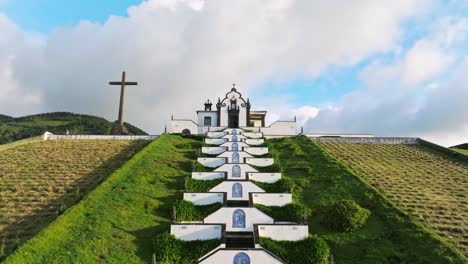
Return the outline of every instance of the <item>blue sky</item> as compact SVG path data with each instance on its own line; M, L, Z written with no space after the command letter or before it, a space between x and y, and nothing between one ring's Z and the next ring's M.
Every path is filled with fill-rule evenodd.
M269 111L271 117L285 119L298 116L308 132L373 133L380 135L423 136L443 142L468 141L463 135L468 134L468 118L463 117L464 109L443 96L454 98L463 97L466 87L460 74L468 60L468 2L464 0L408 0L356 2L341 0L323 2L310 0L268 1L250 0L246 1L162 0L139 1L135 0L82 0L78 1L40 0L0 0L0 81L5 84L0 92L0 113L18 115L49 111L73 111L99 115L114 120L113 101L117 95L108 87L101 85L124 69L141 83L128 98L133 107L128 109L128 117L136 124L154 133L163 129L172 113L191 118L198 105L208 97L214 99L224 95L234 81L241 91L252 99L253 105ZM445 117L446 108L455 113L454 119ZM126 14L131 5L131 15Z
M55 27L74 26L82 20L86 20L103 23L112 15L127 16L127 8L132 5L136 5L143 1L139 0L79 0L75 1L53 0L3 0L7 2L0 4L0 11L4 12L23 29L47 34Z

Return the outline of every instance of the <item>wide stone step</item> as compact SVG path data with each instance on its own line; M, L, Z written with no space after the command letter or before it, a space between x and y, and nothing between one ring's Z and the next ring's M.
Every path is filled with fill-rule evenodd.
M227 232L226 235L226 248L237 248L241 249L246 248L255 248L254 237L253 232Z
M247 200L228 200L226 204L227 207L248 207L249 205L249 201Z

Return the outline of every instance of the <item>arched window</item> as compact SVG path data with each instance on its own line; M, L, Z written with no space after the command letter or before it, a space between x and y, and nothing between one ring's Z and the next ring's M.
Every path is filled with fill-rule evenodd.
M238 151L238 144L237 143L233 143L231 146L231 150L234 151Z
M183 134L181 135L190 135L191 133L192 132L188 129L184 129L184 131L183 129L181 133Z
M233 152L232 157L232 163L239 163L240 156L238 152Z
M237 100L234 98L232 98L230 102L231 104L231 105L230 109L236 109L237 107Z
M240 183L236 183L232 185L232 197L234 197L239 198L243 196L243 188L241 184Z
M234 165L232 168L232 177L240 177L241 175L241 169L239 165Z
M239 141L238 140L238 137L235 135L232 136L232 141L235 142Z
M249 256L245 253L244 252L240 252L235 255L233 260L233 264L251 264Z
M237 209L233 212L232 219L232 227L235 228L245 228L246 222L246 217L245 212L241 209Z

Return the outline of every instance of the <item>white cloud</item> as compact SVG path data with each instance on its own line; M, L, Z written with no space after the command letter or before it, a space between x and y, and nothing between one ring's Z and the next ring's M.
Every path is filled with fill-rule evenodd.
M0 61L3 62L0 83L9 83L8 88L2 85L0 91L3 96L0 112L6 114L21 114L40 111L71 111L94 114L111 119L116 118L119 90L106 84L109 80L119 79L121 70L126 70L130 80L139 81L139 86L127 88L126 120L154 133L161 132L171 115L191 117L196 109L202 106L204 99L221 96L229 89L232 82L236 82L242 93L247 94L257 84L266 80L284 80L318 75L330 65L351 65L380 52L396 50L402 37L402 24L406 19L419 14L428 6L426 1L411 0L389 1L350 1L344 0L324 1L294 0L272 1L249 0L229 1L173 1L146 1L138 6L129 8L129 18L112 16L103 24L96 24L84 21L77 26L57 29L43 39L21 31L3 15L0 24ZM4 104L8 94L15 94L15 100ZM312 117L313 109L308 108L298 111L305 111ZM254 109L258 109L256 102L252 102Z

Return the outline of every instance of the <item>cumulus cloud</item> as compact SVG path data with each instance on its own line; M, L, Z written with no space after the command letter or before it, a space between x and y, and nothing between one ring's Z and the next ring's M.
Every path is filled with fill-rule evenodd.
M323 1L293 0L262 1L258 0L216 1L165 0L161 1L147 1L128 9L128 17L111 16L103 25L84 21L73 27L56 28L48 36L38 37L18 29L4 14L0 18L0 64L2 68L0 76L1 88L0 113L16 115L41 111L71 111L102 116L112 120L117 116L118 88L107 85L107 81L119 79L121 70L126 70L130 80L139 81L139 86L127 88L126 120L142 127L152 133L160 133L173 112L178 117L192 117L195 109L200 107L204 99L222 96L230 87L232 82L236 82L243 93L248 94L258 84L267 80L286 80L298 77L315 77L332 65L349 66L359 62L376 53L390 51L396 48L402 37L402 23L407 19L418 14L427 7L427 1L410 0L390 1L349 1L345 0ZM314 108L297 109L299 117L303 111L314 114Z
M447 146L462 142L467 141L468 121L468 110L464 102L468 96L468 56L459 58L454 54L453 49L461 39L455 40L453 31L466 36L468 29L464 25L467 19L449 19L443 18L442 21L452 21L446 27L437 29L431 36L418 41L404 54L392 63L386 64L380 61L376 61L367 66L361 73L360 77L363 81L363 87L344 96L341 101L329 107L322 108L317 117L306 124L306 128L326 132L339 131L343 133L373 133L383 136L412 136L425 137ZM443 76L437 76L448 68L455 68L450 73ZM435 24L445 23L438 20Z

